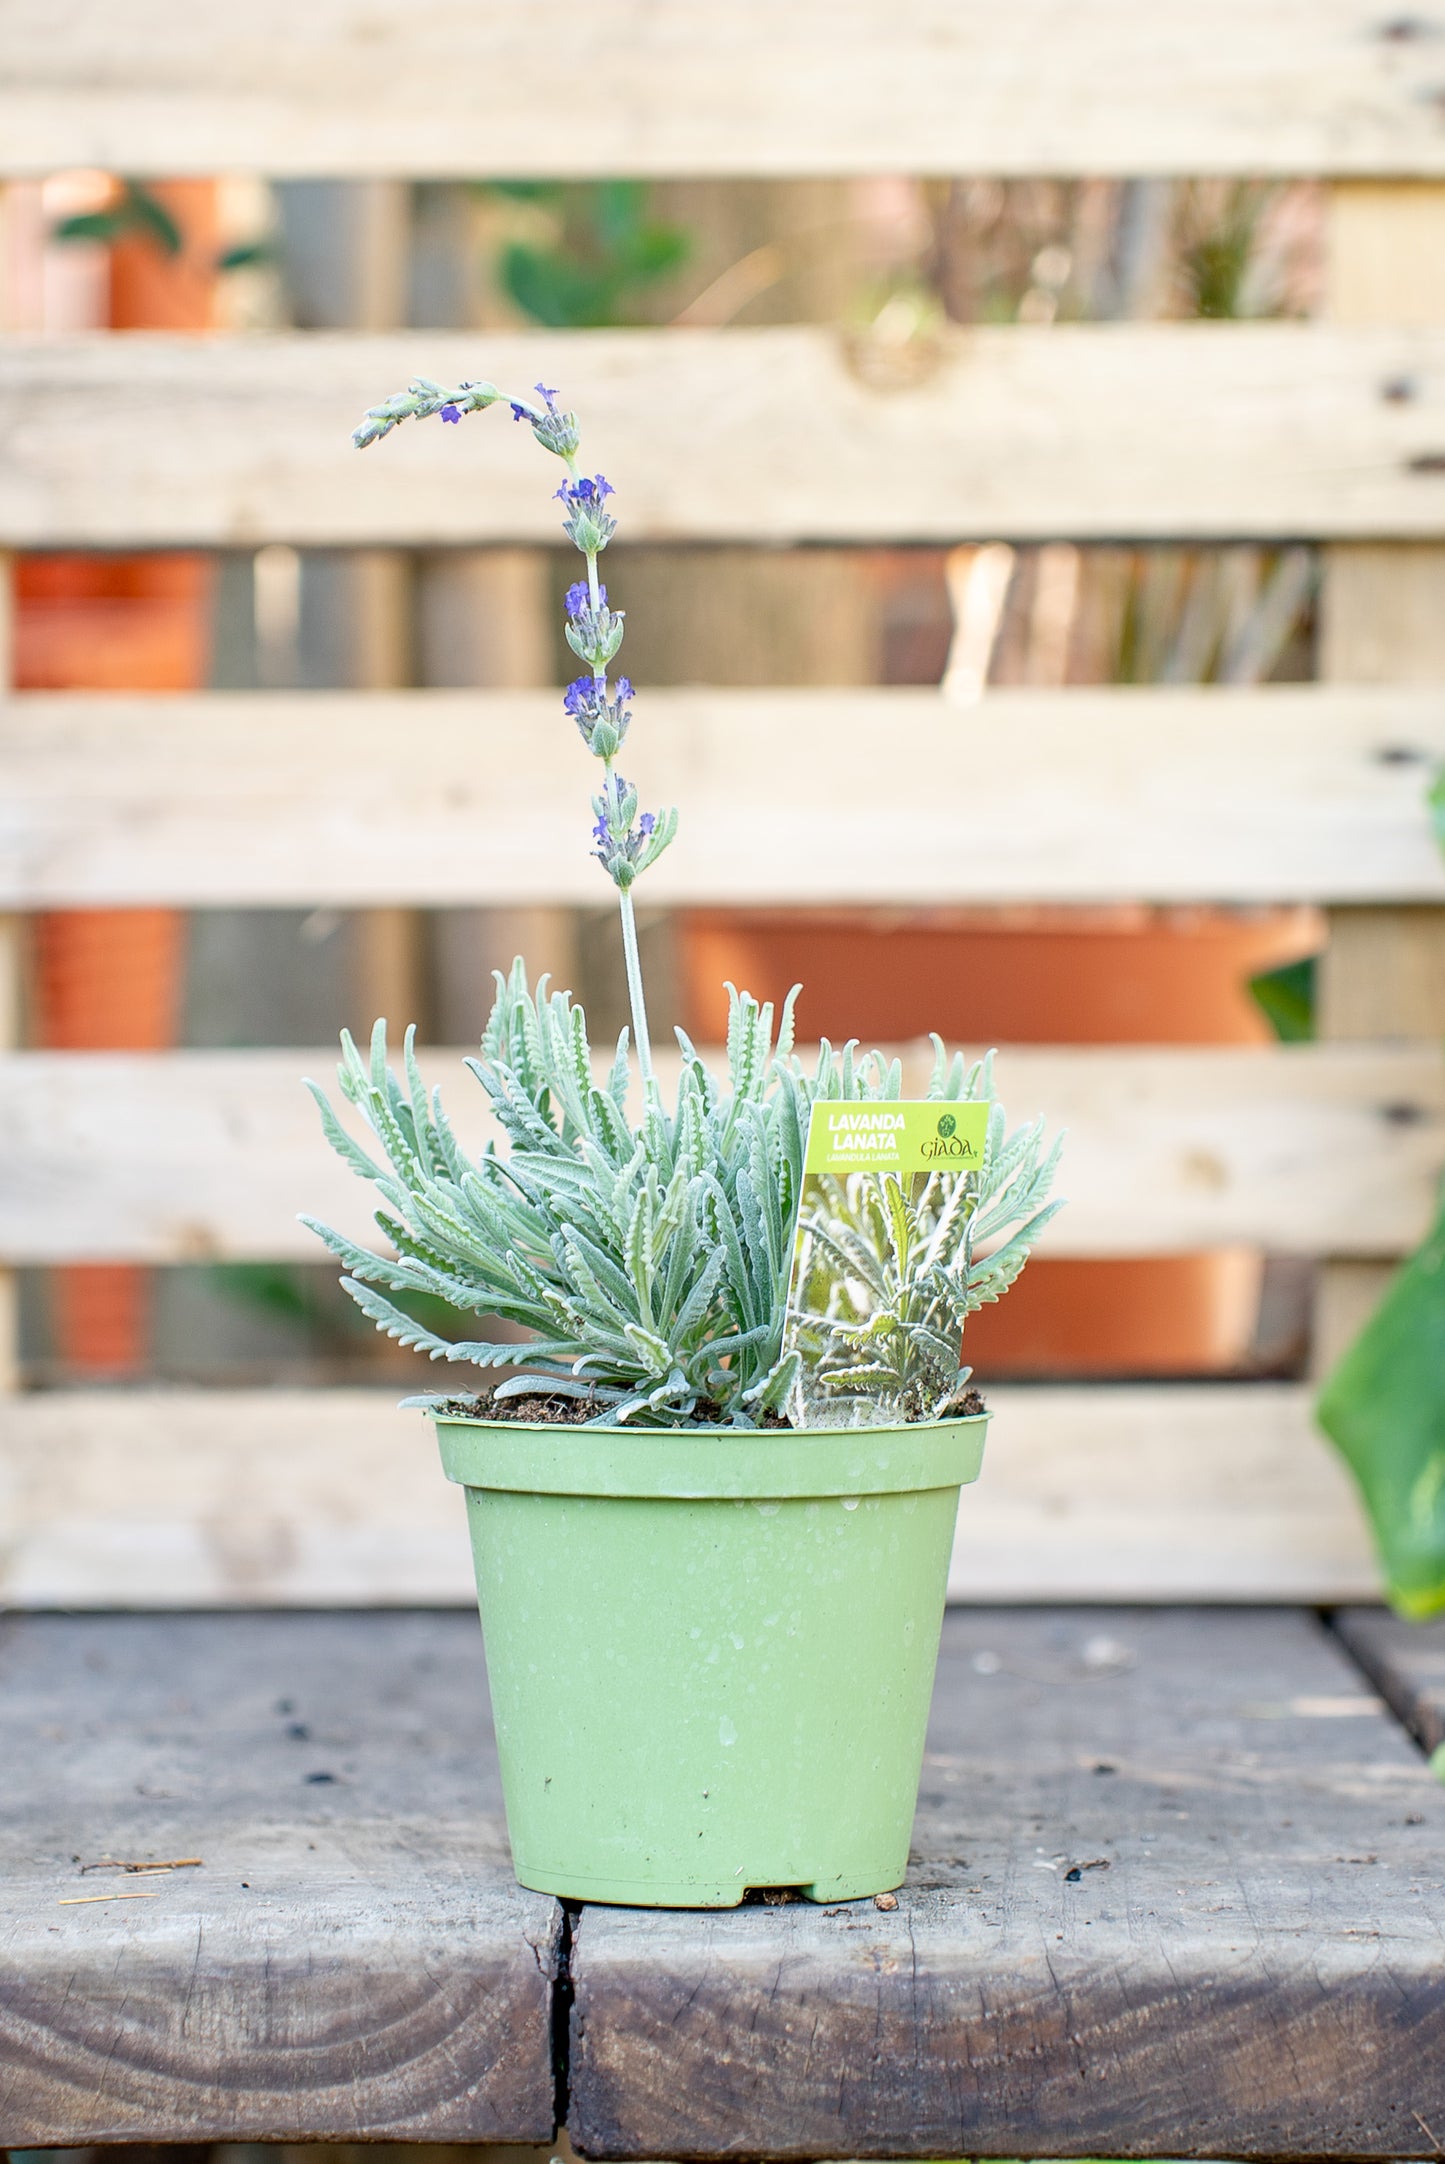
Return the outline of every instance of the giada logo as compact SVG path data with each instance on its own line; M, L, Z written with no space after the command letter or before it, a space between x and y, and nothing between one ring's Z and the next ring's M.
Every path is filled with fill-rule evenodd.
M962 1165L976 1165L979 1161L979 1153L971 1141L958 1135L956 1117L950 1113L944 1113L937 1120L936 1138L930 1138L921 1144L920 1155L926 1161L945 1161Z

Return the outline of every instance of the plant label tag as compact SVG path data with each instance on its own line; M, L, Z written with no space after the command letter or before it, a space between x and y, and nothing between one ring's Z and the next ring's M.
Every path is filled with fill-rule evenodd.
M797 1372L788 1409L795 1426L810 1428L889 1426L936 1418L960 1387L961 1290L948 1268L975 1206L988 1137L989 1103L916 1100L849 1102L819 1100L811 1111L784 1329L784 1350L797 1355Z

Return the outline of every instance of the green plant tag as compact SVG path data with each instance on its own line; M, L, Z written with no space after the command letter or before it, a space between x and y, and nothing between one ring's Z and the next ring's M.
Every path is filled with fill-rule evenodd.
M982 1164L989 1106L984 1102L947 1103L903 1100L891 1102L816 1101L812 1107L805 1159L805 1175L890 1171L902 1174L976 1171Z
M818 1101L812 1105L785 1323L784 1348L796 1356L797 1370L789 1410L796 1427L827 1428L894 1425L935 1418L959 1389L963 1302L960 1285L949 1265L957 1251L960 1229L975 1207L991 1109L986 1101Z

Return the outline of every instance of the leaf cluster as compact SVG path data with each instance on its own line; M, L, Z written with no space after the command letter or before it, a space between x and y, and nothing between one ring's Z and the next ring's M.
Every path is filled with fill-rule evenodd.
M520 960L499 988L479 1057L466 1062L485 1091L505 1143L471 1159L459 1146L436 1091L426 1092L408 1031L400 1077L389 1068L384 1024L377 1023L368 1060L345 1034L338 1084L381 1148L375 1156L351 1135L318 1085L310 1086L332 1146L380 1195L375 1221L388 1247L380 1253L306 1217L345 1267L344 1289L380 1330L438 1361L527 1368L500 1392L547 1387L596 1399L601 1422L670 1426L701 1418L750 1427L786 1408L797 1379L797 1354L783 1352L783 1330L808 1121L813 1099L889 1100L902 1094L899 1063L823 1046L811 1073L794 1054L791 995L774 1030L774 1009L731 990L726 1080L718 1080L681 1030L682 1067L671 1112L652 1089L635 1124L628 1114L630 1068L625 1030L604 1080L595 1079L583 1011L542 979L533 995ZM1006 1218L1035 1129L1005 1144L998 1115L991 1214L979 1213L972 1240L950 1220L938 1239L940 1257L968 1253L972 1304L996 1296L1021 1266L1030 1225L975 1268L975 1245ZM420 1294L445 1301L459 1316L498 1318L529 1333L530 1343L510 1337L443 1337L397 1303ZM987 1084L987 1068L946 1062L939 1045L930 1096L953 1099Z
M907 1421L929 1418L967 1379L958 1352L968 1315L1003 1296L1020 1274L1033 1242L1062 1204L1047 1201L1062 1143L1044 1149L1042 1120L1008 1135L1002 1106L993 1102L990 1111L981 1165L960 1177L952 1173L815 1175L808 1180L800 1213L795 1328L810 1396L870 1399L883 1417ZM951 1095L974 1101L992 1096L991 1056L971 1068Z

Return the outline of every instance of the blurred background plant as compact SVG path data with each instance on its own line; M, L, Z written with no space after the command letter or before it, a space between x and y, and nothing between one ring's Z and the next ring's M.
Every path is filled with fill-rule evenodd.
M614 327L635 321L648 294L680 269L689 253L687 229L652 215L647 186L635 181L613 180L588 184L521 182L479 184L485 194L533 209L545 223L536 238L514 238L503 243L496 255L495 276L499 287L527 319L552 327Z

